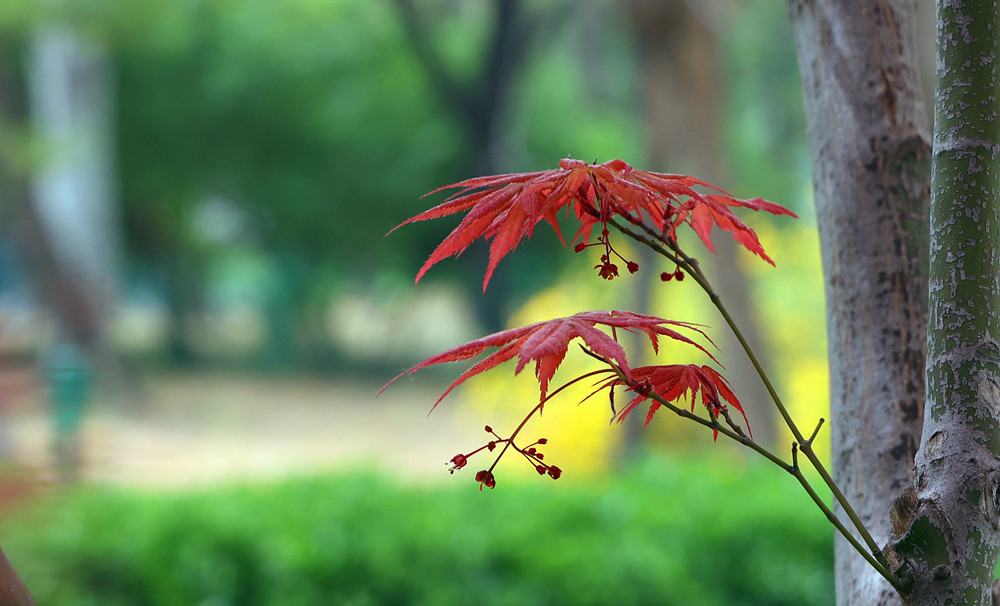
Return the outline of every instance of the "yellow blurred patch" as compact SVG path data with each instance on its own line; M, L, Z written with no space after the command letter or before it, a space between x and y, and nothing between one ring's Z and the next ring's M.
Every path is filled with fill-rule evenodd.
M595 378L582 381L566 389L547 403L541 416L535 416L522 431L517 441L522 447L544 436L549 443L539 449L545 454L545 461L564 469L564 479L607 470L613 463L622 433L620 425L609 426L611 414L606 395L600 394L580 404L594 389ZM477 412L502 437L507 437L539 400L539 387L533 376L534 364L527 365L519 377L512 377L514 366L512 362L469 380L463 394L466 407ZM602 288L598 278L588 275L561 283L535 295L511 318L510 326L519 326L590 310L608 308L608 290ZM600 369L600 364L572 345L550 387L552 391L581 374ZM497 470L498 482L505 475L537 475L534 469L516 453L508 452ZM485 466L489 463L485 458L475 464ZM584 281L599 288L588 288Z
M764 221L756 230L766 249L779 266L775 269L749 254L741 254L740 265L747 270L762 331L775 367L767 369L800 429L809 435L820 417L829 416L823 288L816 225L802 224L776 229ZM531 420L517 440L522 447L544 436L549 442L541 448L546 461L563 469L567 479L600 473L615 466L626 430L620 423L610 424L612 414L605 391L580 404L595 389L593 378L566 389L545 405L544 414ZM640 271L646 275L628 276L609 281L600 280L585 262L578 265L552 286L533 296L509 321L513 327L596 309L633 309L628 303L637 281L675 269L657 258L654 265L645 260ZM463 408L506 438L538 401L539 390L532 363L517 377L513 377L513 362L469 380L463 391ZM693 280L662 282L653 278L650 302L653 315L679 321L713 325L704 329L715 342L721 342L721 330L728 330L705 295ZM661 411L645 431L648 440L674 450L697 445L711 446L711 433ZM619 334L633 364L708 363L706 357L689 346L664 339L659 355L654 356L646 341ZM601 365L572 346L550 386L551 391L582 374L599 369ZM530 477L537 472L516 453L508 452L496 471L499 483L506 477ZM486 452L479 454L469 466L480 470L493 462ZM818 441L818 451L827 458L828 440L824 448L825 428ZM630 399L619 393L615 404L620 410ZM647 407L641 407L633 413L644 421ZM718 450L720 456L733 456L732 449Z

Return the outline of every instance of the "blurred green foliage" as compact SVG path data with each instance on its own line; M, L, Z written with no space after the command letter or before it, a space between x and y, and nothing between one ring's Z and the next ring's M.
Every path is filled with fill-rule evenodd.
M96 489L65 495L3 519L3 545L41 605L324 604L417 604L604 605L608 604L747 605L832 604L832 540L826 522L792 480L770 468L672 458L649 460L615 480L540 480L506 484L482 495L463 470L445 487L402 486L372 474L289 481L271 486L222 488L179 496Z
M731 20L741 25L729 27L723 45L722 64L727 78L724 122L721 126L733 181L726 188L741 196L761 196L780 203L796 212L805 221L814 221L814 210L811 198L810 153L807 139L801 83L797 69L797 58L789 20L783 5L766 0L743 1ZM786 223L774 222L780 229Z
M374 246L422 192L446 177L458 151L457 133L436 110L415 60L408 53L390 8L381 3L315 2L181 2L174 8L183 22L153 38L117 50L119 67L122 196L133 247L148 244L175 225L190 229L192 206L215 197L248 213L243 241L285 251L313 260L336 258L345 264L359 263L372 269L382 260L374 255L404 258L414 254L405 238L391 249Z
M67 0L48 3L13 0L0 8L0 61L23 65L35 30L65 25L106 51L114 72L118 190L127 254L126 284L152 285L166 302L171 316L171 357L180 362L188 355L181 328L210 304L212 266L233 257L233 250L268 259L270 284L253 284L264 294L269 337L262 346L279 351L267 358L287 358L310 343L279 343L277 332L294 341L318 332L323 305L338 293L368 287L373 273L410 276L454 224L438 221L412 225L384 239L389 228L444 198L420 200L420 195L438 186L471 176L482 153L415 51L395 2L354 0ZM526 57L512 82L509 107L495 119L503 122L505 170L532 170L553 166L561 156L636 158L640 143L628 37L622 25L588 10L565 12L565 2L526 3L520 20L539 34L528 38ZM473 88L484 70L495 12L487 3L433 0L417 3L422 26L443 67L462 90ZM536 260L559 246L553 238L526 246L528 258L518 261L510 289L522 293L554 274L552 266ZM435 270L432 280L469 272L466 263L448 263Z
M187 333L209 314L234 308L215 277L228 271L234 260L260 268L240 284L242 303L254 308L265 325L252 358L268 367L344 365L344 358L326 333L325 316L333 299L382 283L404 284L456 222L444 220L410 225L383 239L388 229L445 197L419 198L424 191L474 175L483 153L414 49L397 4L391 0L143 0L0 1L0 69L21 78L34 31L53 24L67 25L105 50L114 71L118 192L127 254L124 284L151 293L169 310L167 354L174 363L216 355L199 350ZM645 139L659 136L641 124L640 83L629 22L613 2L575 3L549 0L523 3L516 29L528 48L508 92L510 100L496 120L502 122L498 172L550 168L563 156L603 161L618 157L642 167ZM761 195L808 214L803 200L808 164L798 81L785 10L777 3L756 0L733 7L718 34L724 74L726 162L735 178L721 185L741 196ZM496 5L470 0L426 0L416 4L428 42L459 91L473 90L486 69ZM505 313L559 276L558 241L546 232L503 261L500 278L485 300L475 292L484 266L476 250L434 268L427 280L457 278L471 290L468 299L481 307L498 298ZM0 161L35 157L26 126L0 120Z
M195 208L207 199L219 198L250 214L243 243L299 255L310 261L334 260L343 267L415 266L447 231L447 226L413 227L394 238L390 247L380 241L387 230L428 205L418 197L436 186L470 176L469 143L404 33L402 15L391 1L357 2L350 0L150 0L140 3L123 0L73 0L45 4L15 0L0 13L0 57L22 55L35 27L65 24L107 50L115 71L119 179L128 246L134 254L149 255L204 245L193 231ZM635 149L637 125L619 103L634 96L628 85L628 44L598 65L583 65L573 51L586 43L578 26L558 13L558 3L545 3L524 18L547 20L556 26L537 41L515 85L518 101L506 119L514 136L529 139L517 145L520 169L548 167L567 154L627 155ZM418 5L433 45L460 84L475 78L489 39L492 11L479 4L437 1ZM583 89L596 86L614 92L589 103Z

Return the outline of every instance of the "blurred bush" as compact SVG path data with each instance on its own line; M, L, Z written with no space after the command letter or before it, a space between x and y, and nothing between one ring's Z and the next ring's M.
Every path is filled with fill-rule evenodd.
M220 488L179 496L96 488L58 497L4 519L2 543L41 605L327 604L567 604L799 605L833 603L831 530L791 479L769 468L680 459L650 459L617 479L600 481L568 479L507 483L482 495L463 471L447 487L401 486L372 474L291 481L273 486Z

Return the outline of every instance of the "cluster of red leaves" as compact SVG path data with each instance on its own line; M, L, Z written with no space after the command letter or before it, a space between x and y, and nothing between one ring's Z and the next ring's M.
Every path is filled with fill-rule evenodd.
M709 366L690 364L675 364L671 365L647 366L631 369L631 378L624 380L616 375L599 386L598 391L608 388L613 403L614 387L624 385L637 395L615 417L621 421L643 402L649 400L650 404L644 425L648 425L656 411L661 407L661 402L651 397L655 394L667 402L674 402L685 397L689 398L693 412L700 391L702 403L714 419L725 412L726 401L740 412L750 432L749 422L743 409L727 380L717 371Z
M637 170L619 159L596 165L565 158L556 169L468 179L430 192L459 188L445 202L400 224L393 231L406 224L466 212L458 226L438 245L417 273L416 282L438 261L461 254L479 237L491 241L489 259L483 283L484 292L500 260L532 234L538 222L547 221L566 245L559 223L560 213L579 222L573 248L579 253L594 245L605 249L596 268L603 279L618 277L617 259L633 274L639 265L624 258L611 244L608 223L616 218L657 231L665 243L676 242L677 227L688 223L709 250L715 251L710 238L713 225L729 232L737 242L773 265L753 231L731 212L732 206L795 217L790 210L759 198L743 201L694 177ZM617 339L617 329L648 335L654 351L658 351L658 337L663 336L693 345L713 358L703 346L674 328L690 330L712 342L698 326L625 311L583 313L492 334L426 359L392 379L382 390L401 377L434 364L467 360L496 348L461 374L436 401L432 409L466 379L517 357L516 374L533 361L541 393L540 400L509 438L500 438L488 425L485 430L495 438L470 453L456 455L450 461L452 473L466 466L471 455L503 445L493 464L475 475L481 487L495 487L494 468L509 447L520 453L542 474L557 479L563 471L543 461L544 456L536 447L547 443L543 438L522 449L513 440L532 414L540 411L549 397L588 377L612 374L600 380L596 392L608 388L613 406L614 388L621 386L637 394L616 417L620 420L645 401L651 400L646 424L662 404L689 397L693 410L699 394L713 421L726 414L726 402L739 410L750 429L744 411L725 378L711 367L688 364L631 368ZM590 354L608 363L608 368L582 375L547 395L549 384L574 338L580 338ZM674 273L661 272L661 280L684 279L680 267ZM591 243L593 225L601 224L600 235ZM699 193L697 186L712 193Z
M647 334L654 350L658 352L658 337L663 336L692 345L712 357L705 347L670 327L688 329L711 341L696 325L636 313L617 311L597 311L581 313L495 333L428 358L393 378L382 390L401 377L432 365L474 358L490 348L499 348L473 365L451 384L435 403L434 407L456 387L470 377L517 357L516 375L530 362L535 362L535 373L540 385L542 400L546 397L548 385L567 352L570 341L579 337L594 354L616 363L627 376L631 376L625 352L617 340L616 329ZM611 335L597 328L598 324L610 328Z
M621 385L638 394L617 417L621 419L654 393L671 403L689 394L693 406L698 393L702 393L702 402L715 418L725 409L724 399L743 414L743 409L723 376L709 366L685 365L649 366L632 369L617 338L617 329L647 335L654 351L659 351L659 337L666 337L692 345L714 359L710 352L698 342L675 329L685 329L712 341L695 325L635 313L616 311L583 312L582 313L499 332L465 344L424 360L391 380L382 390L401 377L436 364L473 359L490 349L496 348L461 374L434 403L432 410L455 388L471 377L517 357L516 375L531 362L535 362L535 374L540 386L540 400L509 438L500 438L488 425L486 429L495 438L471 452L457 455L450 460L451 472L464 468L470 457L484 450L492 451L502 443L503 449L489 468L477 472L476 479L481 487L494 488L496 481L493 470L508 448L520 453L539 473L557 479L563 470L543 461L544 456L536 447L547 442L541 439L523 448L515 445L514 438L530 417L541 410L547 400L569 386L586 378L611 373L612 377L602 380L595 392L608 388L613 402L614 388ZM551 393L547 393L550 382L567 353L570 342L579 337L591 354L607 362L609 367L577 377ZM653 399L646 423L661 404ZM610 335L598 326L610 329Z
M553 170L473 178L439 188L428 195L447 189L460 188L444 202L394 227L468 211L460 223L431 254L415 276L417 283L430 267L443 259L460 254L479 238L491 240L490 255L483 286L485 290L498 263L524 239L531 236L536 225L543 220L550 224L565 244L558 221L560 211L579 220L580 226L573 241L587 245L593 225L600 222L607 257L597 267L606 279L618 274L611 266L611 246L608 240L607 221L620 216L630 223L647 222L674 240L678 226L688 223L708 248L714 251L710 236L713 224L730 233L742 245L773 265L773 261L766 255L754 231L731 212L730 207L742 207L774 214L796 216L788 209L760 198L741 200L694 177L637 170L620 159L600 164L589 164L579 160L565 159ZM697 185L718 193L703 194L693 189Z

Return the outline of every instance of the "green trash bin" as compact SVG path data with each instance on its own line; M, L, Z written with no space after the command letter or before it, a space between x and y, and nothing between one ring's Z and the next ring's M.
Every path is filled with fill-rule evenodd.
M44 374L50 390L50 406L54 427L54 447L57 473L62 481L73 481L78 478L80 464L79 441L79 431L86 404L88 400L93 374L91 366L84 354L74 344L62 343L54 346L45 354L43 364Z

